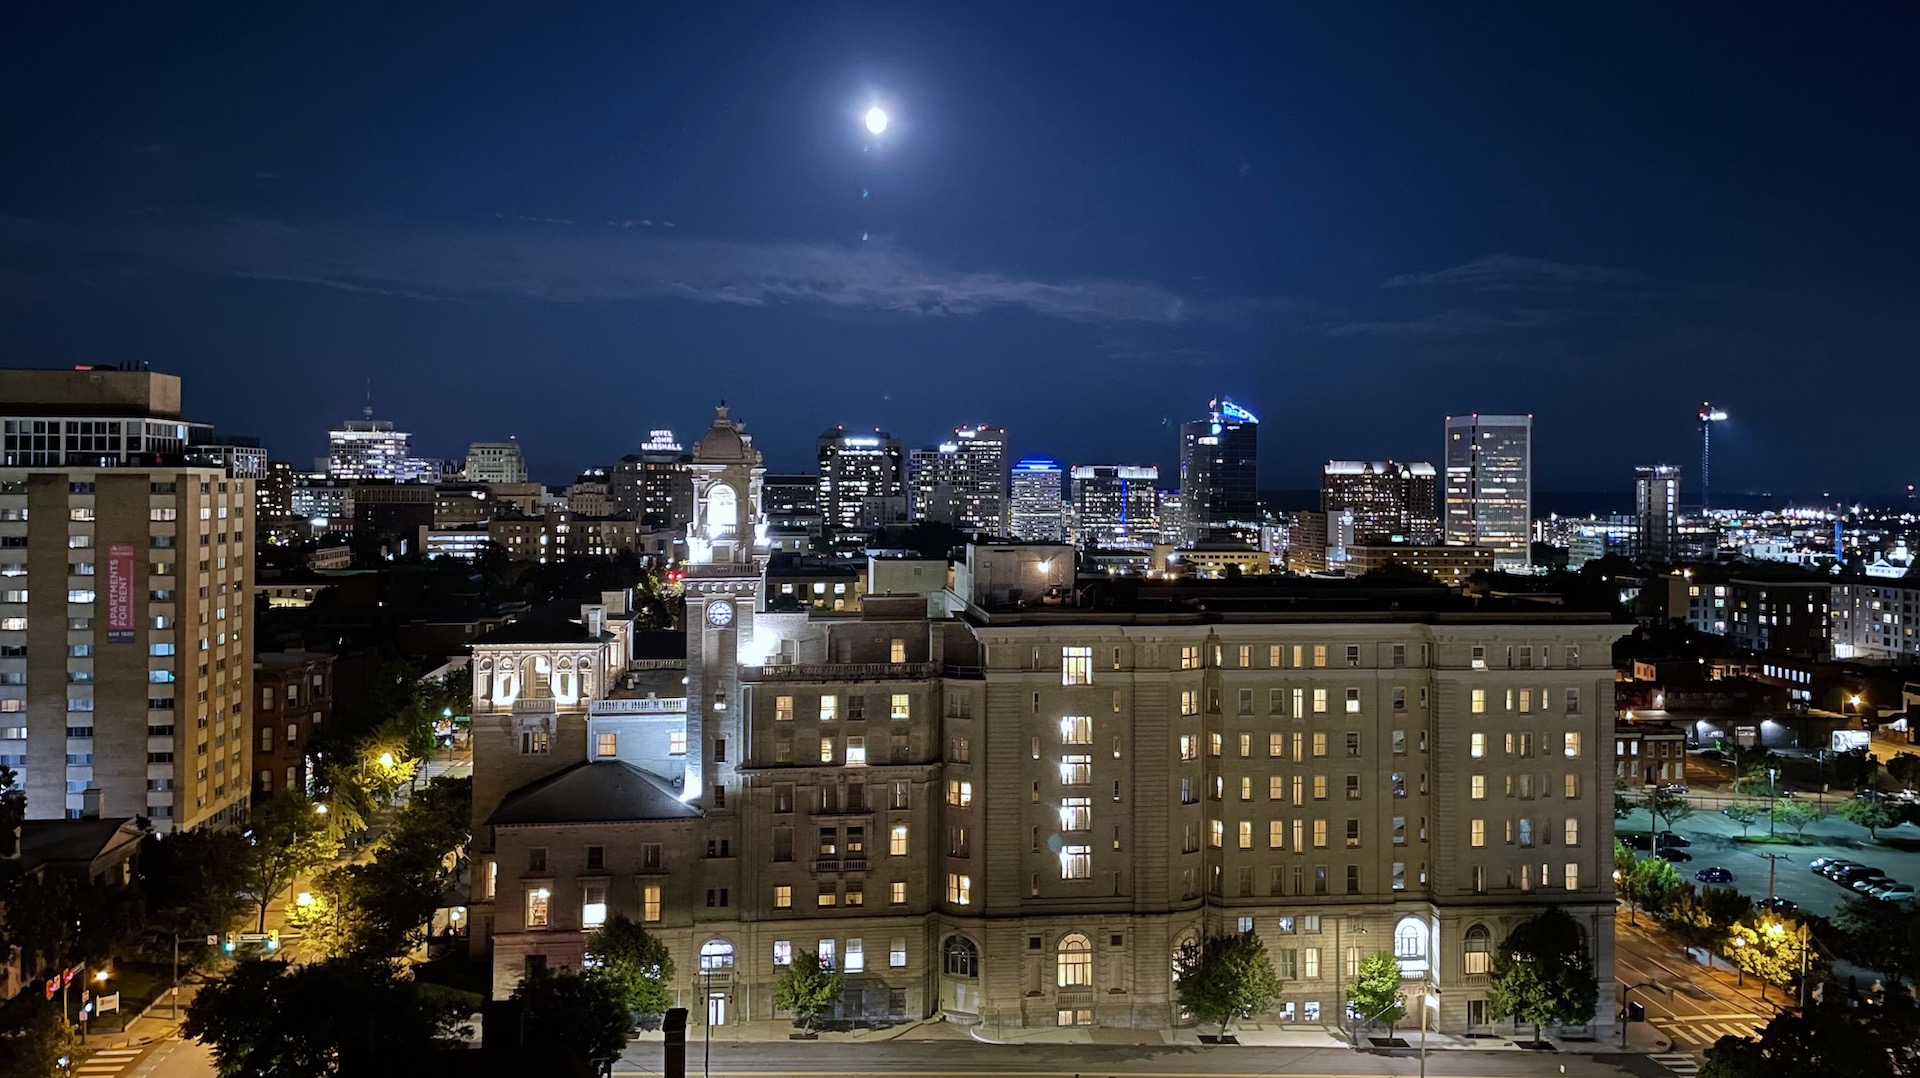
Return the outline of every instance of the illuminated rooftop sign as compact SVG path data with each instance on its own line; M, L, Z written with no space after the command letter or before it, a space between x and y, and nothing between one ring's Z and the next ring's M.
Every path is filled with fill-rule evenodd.
M1221 419L1236 422L1259 423L1258 417L1229 398L1223 396L1213 403L1215 411Z

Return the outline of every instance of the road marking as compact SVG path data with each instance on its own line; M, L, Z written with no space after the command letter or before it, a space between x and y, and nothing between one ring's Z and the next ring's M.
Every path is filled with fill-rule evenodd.
M1698 1073L1701 1064L1691 1056L1677 1053L1662 1053L1649 1056L1652 1060L1681 1078L1691 1078Z
M145 1047L105 1049L97 1052L76 1067L73 1074L87 1078L107 1078L121 1073L145 1051Z

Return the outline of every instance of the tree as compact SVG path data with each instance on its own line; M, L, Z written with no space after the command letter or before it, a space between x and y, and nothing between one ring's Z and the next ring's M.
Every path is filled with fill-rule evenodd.
M1834 754L1832 764L1835 780L1843 789L1860 790L1873 788L1879 769L1879 763L1864 747Z
M617 986L596 973L552 972L540 970L522 980L510 996L525 1008L531 1043L564 1046L588 1061L616 1058L625 1048L631 1023Z
M1684 946L1711 946L1725 939L1728 928L1752 911L1752 903L1743 895L1729 887L1696 888L1692 883L1682 881L1671 895L1662 916L1663 923L1679 937Z
M62 1078L72 1073L60 1061L72 1055L74 1044L72 1029L62 1013L61 1003L57 999L49 1001L29 983L28 988L0 1006L0 1073L14 1078Z
M1382 951L1370 954L1361 960L1355 981L1348 994L1352 1009L1370 1023L1387 1025L1391 1038L1394 1026L1406 1016L1402 973L1398 961L1392 952Z
M1281 982L1259 937L1251 931L1238 934L1208 934L1200 943L1184 945L1175 959L1176 995L1178 1002L1199 1021L1218 1023L1224 1037L1233 1018L1246 1018L1272 1008L1280 995Z
M1862 896L1846 899L1834 914L1833 925L1843 935L1846 956L1860 965L1884 974L1897 985L1920 969L1920 915L1911 904L1889 902Z
M240 894L246 886L250 849L245 838L232 830L196 829L163 834L150 834L143 840L140 864L149 923L165 932L179 935L183 941L226 932L249 904Z
M1757 977L1763 982L1763 999L1767 983L1784 986L1798 981L1804 965L1810 973L1824 970L1823 960L1815 952L1810 954L1807 927L1800 921L1776 920L1767 915L1750 913L1729 927L1724 953L1743 973Z
M1631 790L1624 777L1616 775L1614 801L1614 813L1617 820L1623 820L1629 818L1640 806L1637 799L1633 797Z
M1839 805L1837 815L1850 822L1863 827L1868 831L1870 841L1877 840L1877 829L1896 826L1900 821L1899 815L1883 801L1859 798L1850 798Z
M336 866L317 877L311 901L290 911L290 923L304 932L310 945L329 955L383 959L403 956L419 944L450 877L448 862L470 838L471 780L441 778L416 793L395 821L370 863Z
M17 857L20 829L26 819L27 801L25 791L18 786L18 774L10 767L0 764L0 859L9 859Z
M1778 793L1770 785L1769 769L1778 767L1777 758L1763 748L1748 748L1736 746L1732 749L1731 766L1735 776L1734 787L1736 792L1753 792L1765 790L1770 794Z
M1780 799L1773 802L1769 812L1775 825L1792 831L1797 841L1803 839L1805 828L1822 817L1821 810L1815 805L1791 799Z
M1631 922L1637 925L1637 912L1643 909L1657 916L1665 909L1670 896L1680 888L1682 883L1676 869L1668 861L1655 857L1636 860L1628 874L1622 876L1618 889L1629 905Z
M1726 808L1725 813L1727 817L1741 826L1743 838L1747 835L1749 828L1762 817L1762 811L1749 804L1745 803L1734 803Z
M266 1078L283 1075L336 1074L344 1060L370 1060L447 1043L458 1017L449 1005L427 996L413 982L401 979L389 964L335 959L296 967L282 960L251 958L239 962L227 977L203 988L187 1008L182 1031L212 1047L221 1078Z
M832 1006L844 987L844 976L831 966L823 966L816 952L796 951L789 965L782 970L776 982L773 1002L775 1009L786 1010L793 1014L795 1025L810 1031L815 1020Z
M265 931L265 912L272 899L293 882L299 875L336 855L339 845L327 832L324 820L306 800L294 798L280 798L271 802L255 816L250 851L246 867L245 882L259 908L258 931Z
M1592 957L1579 924L1563 910L1555 906L1517 926L1492 959L1489 982L1489 1014L1496 1019L1513 1019L1534 1025L1534 1041L1539 1042L1541 1026L1548 1023L1566 1024L1590 1021L1598 1002L1598 984Z
M1920 786L1920 754L1902 752L1896 755L1885 763L1887 774L1904 789L1911 789Z
M634 1017L663 1015L673 1002L669 987L675 974L675 964L665 944L639 924L622 914L615 914L603 925L588 937L586 951L594 960L597 971L617 987L626 1010Z
M1814 1002L1802 1013L1784 1012L1775 1017L1757 1037L1724 1037L1708 1050L1698 1078L1803 1078L1808 1075L1831 1074L1860 1078L1909 1078L1920 1069L1920 1021L1916 1020L1914 1003L1893 992L1878 1007L1864 1007L1833 992L1824 1002Z
M1678 792L1656 787L1647 792L1647 805L1650 816L1657 825L1663 822L1665 829L1671 830L1674 825L1692 815L1696 809L1686 796Z

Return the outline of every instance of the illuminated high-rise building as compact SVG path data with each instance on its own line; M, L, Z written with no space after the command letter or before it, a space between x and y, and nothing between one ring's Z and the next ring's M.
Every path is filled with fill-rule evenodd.
M1634 559L1642 564L1671 563L1678 554L1680 469L1677 465L1660 464L1635 468L1635 512Z
M1355 536L1362 539L1380 539L1425 545L1439 541L1436 468L1429 462L1329 460L1323 468L1320 510L1351 510Z
M953 438L930 448L913 451L910 458L910 478L913 519L944 521L966 530L997 536L1006 535L1008 474L1005 429L979 424L955 428Z
M905 461L900 441L888 432L848 433L843 426L824 431L815 442L819 473L819 499L828 529L858 529L905 521L907 510Z
M410 433L396 429L392 422L373 418L373 408L370 403L363 410L363 419L344 421L340 427L329 431L329 451L324 467L328 478L338 480L388 480L398 482L434 482L441 478L441 462L409 456Z
M1160 540L1158 466L1075 465L1071 470L1073 516L1072 541L1083 547L1118 548L1145 548Z
M1253 413L1223 395L1209 402L1209 415L1204 419L1183 423L1181 433L1180 493L1186 541L1203 540L1210 531L1258 527L1257 482L1258 419Z
M207 427L182 420L179 377L142 369L84 367L71 370L0 370L0 413L6 433L0 467L0 757L19 774L29 819L145 817L160 831L241 823L251 794L254 481L189 459L190 434Z
M692 459L670 429L653 429L639 453L624 456L608 473L608 500L615 513L629 514L647 527L675 531L683 530L693 517Z
M1012 468L1010 483L1010 534L1013 538L1030 541L1055 542L1064 540L1066 536L1063 490L1064 471L1056 461L1042 458L1031 458L1020 462Z
M1531 522L1530 518L1532 415L1470 415L1445 418L1445 517L1443 524L1445 540L1494 549L1496 568L1503 570L1526 569L1530 564Z
M518 440L510 438L507 442L475 442L470 445L463 470L463 476L468 482L484 483L515 484L528 482L528 472Z

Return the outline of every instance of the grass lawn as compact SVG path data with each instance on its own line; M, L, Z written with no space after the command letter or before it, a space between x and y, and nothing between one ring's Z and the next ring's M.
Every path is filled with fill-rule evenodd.
M1730 841L1736 843L1771 845L1786 845L1797 846L1815 844L1814 840L1782 834L1768 835L1759 835L1733 836Z

